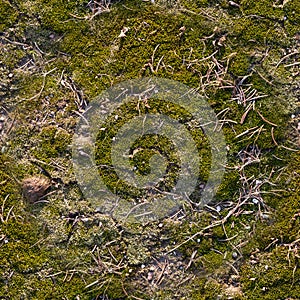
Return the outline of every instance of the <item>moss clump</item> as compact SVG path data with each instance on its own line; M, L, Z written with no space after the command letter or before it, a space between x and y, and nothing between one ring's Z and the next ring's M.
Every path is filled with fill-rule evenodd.
M236 54L230 64L228 71L234 75L235 76L243 76L243 75L248 73L250 67L249 54L245 53L238 53L237 56Z
M35 148L34 153L37 158L43 158L45 159L51 157L55 157L60 156L65 153L70 145L71 141L71 137L66 131L55 126L47 126L49 127L44 127L38 136L38 143Z
M192 290L190 294L190 298L192 299L199 300L218 299L220 296L221 288L217 281L213 280L211 280L207 281L203 279L199 279L194 282L192 286Z
M299 25L298 27L299 21L299 12L300 14L299 7L297 1L290 1L286 3L285 3L284 7L285 19L286 19L285 22L286 29L290 36L293 37L295 34L299 32Z
M242 267L242 278L243 288L248 299L274 299L274 297L278 297L283 298L288 297L293 298L297 298L299 294L299 271L289 264L293 261L288 261L287 250L280 247L269 254L257 254L256 258L252 262L247 264Z
M247 48L252 46L263 45L266 43L273 45L287 44L284 32L280 24L275 23L275 25L272 21L265 19L259 19L248 17L241 17L236 20L233 25L233 30L229 33L229 38L231 38L235 41L239 40L239 42L243 44L243 46Z
M271 3L267 0L262 0L254 2L249 0L242 0L241 3L241 8L246 15L254 15L267 18L272 19L278 22L283 20L284 13L282 5L278 5Z
M14 24L18 17L18 13L16 9L8 2L10 1L2 0L0 2L0 31L3 31L7 29Z

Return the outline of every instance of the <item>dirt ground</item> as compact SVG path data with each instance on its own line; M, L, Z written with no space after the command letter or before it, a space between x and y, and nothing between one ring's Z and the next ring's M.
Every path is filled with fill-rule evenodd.
M299 299L300 291L300 196L300 4L298 0L236 0L163 0L147 1L139 0L99 1L73 0L0 0L0 263L0 299L115 299L271 299ZM93 204L80 184L83 179L92 182L94 178L80 177L74 168L74 138L77 127L85 112L101 93L129 79L140 79L145 77L169 79L184 84L203 98L212 108L218 119L214 131L223 133L226 143L226 158L225 173L213 200L203 206L199 202L209 177L212 148L200 125L193 127L191 116L181 107L161 104L164 94L158 102L145 97L137 105L134 101L118 110L106 123L105 127L97 137L96 161L98 170L108 188L129 203L140 205L140 194L119 179L111 164L109 140L116 136L116 130L137 114L165 112L188 128L195 140L201 163L197 190L190 199L166 216L143 222L122 221ZM169 139L159 137L154 143L151 135L135 143L131 153L132 165L139 176L149 175L152 154L161 155L171 162L164 192L177 180L180 162Z

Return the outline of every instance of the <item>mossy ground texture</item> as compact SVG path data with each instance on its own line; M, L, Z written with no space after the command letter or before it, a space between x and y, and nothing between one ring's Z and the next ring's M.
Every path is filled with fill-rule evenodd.
M300 291L300 159L299 155L300 141L300 84L300 1L201 0L155 1L130 0L118 1L0 0L0 142L0 299L258 299L299 299ZM200 210L187 202L176 214L158 221L145 224L122 224L94 209L81 192L73 172L71 144L76 125L89 102L106 89L125 80L153 76L176 80L196 90L205 97L221 121L217 130L223 130L227 142L228 161L224 178L214 201ZM30 178L47 178L50 185L45 194L33 203L24 197L22 180ZM148 163L154 149L137 154L132 160L142 175L150 172ZM168 158L176 159L166 138L159 141ZM210 161L208 146L199 147L204 161ZM148 136L137 147L149 146ZM203 163L203 179L209 167ZM200 143L204 143L205 137L198 136ZM181 111L175 111L174 116L180 117Z

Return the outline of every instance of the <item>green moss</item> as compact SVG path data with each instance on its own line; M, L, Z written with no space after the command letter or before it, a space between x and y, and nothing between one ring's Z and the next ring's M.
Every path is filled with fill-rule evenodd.
M239 175L237 171L233 172L232 171L230 172L226 172L223 179L221 184L218 190L217 196L219 200L227 200L227 201L234 198L237 192L239 185Z
M287 31L290 35L291 37L295 35L298 31L299 33L299 25L298 27L299 21L299 12L300 14L299 7L297 1L288 1L284 6L284 11L286 19L285 26Z
M256 18L246 17L239 18L232 24L233 28L228 37L235 42L239 41L243 46L248 47L267 44L274 45L286 44L286 41L284 33L280 24L274 23L268 20Z
M112 299L129 298L123 289L139 297L155 299L174 299L174 288L182 299L228 299L224 294L224 284L232 272L226 263L232 263L238 270L241 263L241 280L247 299L298 298L299 275L294 254L284 244L291 243L299 238L299 219L294 217L299 209L298 155L275 145L271 135L272 127L278 145L286 141L285 129L293 97L287 84L294 84L290 72L283 64L274 67L295 43L294 35L298 32L299 11L297 1L288 1L281 7L268 1L236 1L241 7L235 7L226 1L184 0L179 3L160 1L155 5L139 0L116 1L109 11L92 17L86 1L30 0L19 3L18 10L3 0L0 6L0 28L10 40L25 43L29 46L5 42L0 64L6 78L11 71L15 79L6 79L5 95L10 117L14 119L9 138L5 141L8 154L14 156L15 161L1 154L0 179L0 208L6 198L1 216L9 219L1 224L0 247L1 282L0 297L31 299L89 299L105 295ZM81 109L76 102L76 95L67 85L63 86L61 80L70 80L88 102L112 84L127 79L153 75L177 80L191 87L202 89L216 113L227 111L223 128L229 150L228 158L229 166L214 203L223 209L218 213L212 210L196 212L186 204L182 209L183 217L164 220L145 225L137 224L121 228L94 210L81 194L72 173L69 144ZM258 206L247 204L237 214L230 217L225 224L202 231L206 226L225 217L233 206L223 207L225 203L237 204L242 187L239 152L250 149L249 145L258 147L261 152L260 163L246 166L243 173L247 178L266 179L277 184L276 189L286 189L284 193L273 193L274 185L264 187L263 199L273 213L272 217L259 220ZM137 280L128 270L141 271L140 264L145 264L182 243L174 252L187 264L195 252L194 260L184 275L195 279L179 288L175 281L173 291L163 284L157 292ZM53 183L47 204L40 207L24 207L17 181L29 175L39 174L41 170L27 161L28 157L42 161L43 167L58 181ZM148 174L150 170L150 157L160 149L171 161L180 164L167 138L151 143L149 136L137 141L134 147L151 145L150 150L141 151L131 162L139 174ZM235 100L238 81L251 73L244 82L269 97L256 100L255 107L240 125L246 107ZM191 130L203 161L201 175L203 182L207 179L210 162L210 148L203 133ZM152 111L166 113L183 123L188 122L190 116L177 107L170 109L151 102ZM111 130L108 135L113 137L127 119L136 115L137 111L128 107L116 113L128 112ZM103 146L99 151L98 162L109 163L109 147ZM98 258L109 266L113 263L121 265L114 274L99 267ZM255 126L264 127L259 135L235 137ZM231 259L232 247L237 247L245 257L236 263ZM258 264L251 263L254 248L259 248ZM118 37L123 27L130 28L123 39ZM116 185L109 176L107 180L114 189ZM278 126L265 122L258 112L266 119ZM244 210L253 212L249 215L240 213ZM294 63L294 56L285 60ZM28 68L22 66L31 59ZM176 178L170 176L170 186ZM148 112L143 106L140 112ZM131 285L143 291L139 293ZM3 243L2 236L9 241ZM85 287L96 281L90 288ZM269 84L263 77L274 84Z
M37 158L44 158L56 157L65 153L71 142L71 138L69 134L63 129L59 129L55 126L49 126L43 128L41 132L38 136L38 143L35 148L33 152Z
M14 7L8 2L10 1L2 0L0 2L0 31L3 31L7 29L14 24L17 19L18 15L18 13Z
M197 280L196 280L192 286L192 290L190 293L190 298L192 299L199 300L218 299L221 291L220 285L214 280L211 280L207 281L203 279Z
M246 15L255 15L268 18L269 19L273 19L279 22L283 20L284 13L282 5L278 5L274 4L267 0L263 0L252 2L254 1L246 0L242 0L241 3L241 8Z
M233 59L230 64L228 71L234 75L235 76L242 76L248 73L250 65L249 56L247 53L238 53Z
M299 293L299 271L290 266L287 257L287 253L285 249L279 248L275 251L274 251L268 255L258 255L259 259L259 262L255 264L248 264L242 267L242 277L243 287L246 292L245 292L248 299L273 299L276 297L284 298L286 297L297 298Z

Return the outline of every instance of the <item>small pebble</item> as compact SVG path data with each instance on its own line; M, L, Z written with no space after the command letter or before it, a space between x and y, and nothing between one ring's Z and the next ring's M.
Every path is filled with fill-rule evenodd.
M152 272L148 272L147 280L150 281L153 279L153 273Z
M89 221L89 218L85 217L80 219L82 220L81 221L84 223Z

